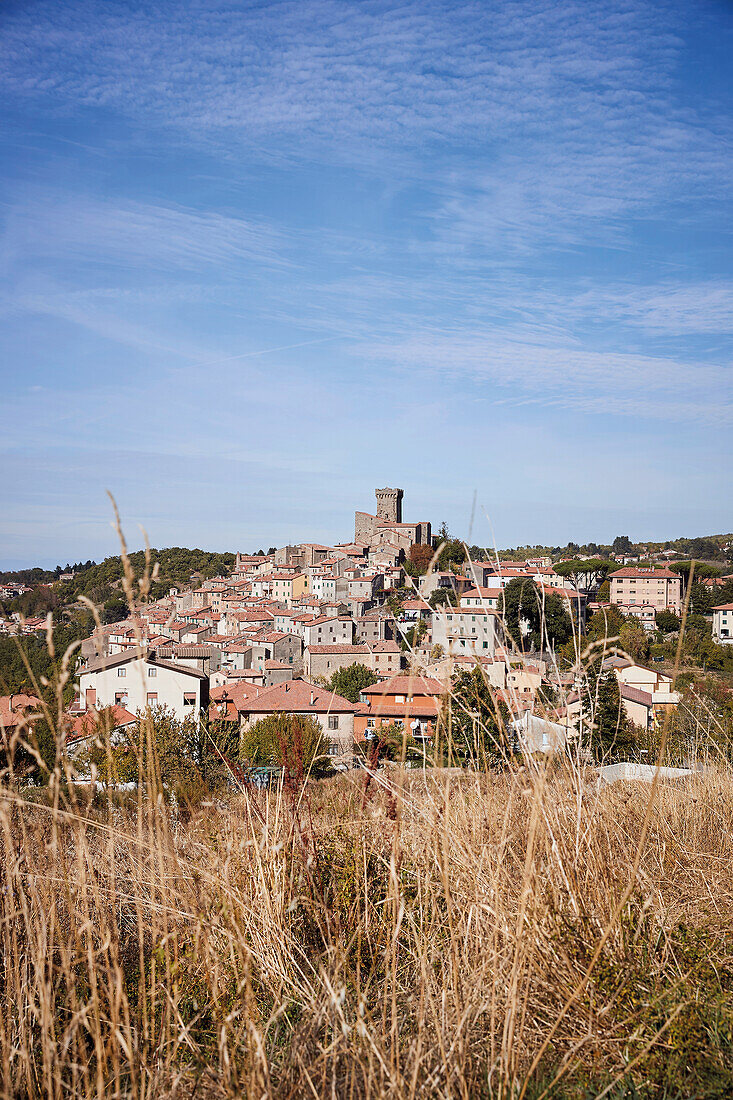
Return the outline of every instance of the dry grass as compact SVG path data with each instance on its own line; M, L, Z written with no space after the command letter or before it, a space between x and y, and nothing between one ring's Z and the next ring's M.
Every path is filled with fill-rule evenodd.
M721 1096L732 1091L733 778L723 773L680 787L638 788L597 788L590 776L563 766L496 776L395 773L365 799L362 776L311 784L294 805L287 792L234 796L231 802L205 806L184 823L161 801L69 803L56 791L33 803L7 790L0 800L3 985L0 1018L0 1077L4 1097L412 1096L598 1096L609 1086L613 1096Z
M147 779L134 794L93 795L77 785L61 757L46 789L0 788L0 1094L4 1097L295 1097L513 1097L716 1097L733 1094L733 777L722 769L677 786L620 785L599 789L594 772L566 759L495 774L395 771L368 786L363 774L307 784L304 789L240 793L183 814L160 795L153 753ZM122 541L129 604L149 586L150 563L137 592ZM67 653L56 689L59 713L70 664Z

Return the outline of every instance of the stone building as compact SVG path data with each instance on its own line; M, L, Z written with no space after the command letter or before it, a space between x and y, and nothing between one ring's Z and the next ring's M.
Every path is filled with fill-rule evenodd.
M402 519L402 504L404 493L402 489L386 487L382 489L376 489L377 508L376 515L359 511L355 512L355 543L366 547L370 550L389 547L406 554L412 544L431 544L431 527L430 522L404 523Z

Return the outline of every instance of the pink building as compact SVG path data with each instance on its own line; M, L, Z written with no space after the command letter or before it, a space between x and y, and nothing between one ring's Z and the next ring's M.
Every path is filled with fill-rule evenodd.
M682 577L667 567L656 569L652 567L627 567L610 574L610 600L622 610L629 610L641 606L652 608L656 611L669 610L677 614L682 611Z

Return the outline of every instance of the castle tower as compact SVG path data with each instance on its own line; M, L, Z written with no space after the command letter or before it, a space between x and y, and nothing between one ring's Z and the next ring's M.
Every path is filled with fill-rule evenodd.
M404 493L402 489L398 488L384 488L375 490L375 494L377 499L377 519L381 521L392 523L402 523L402 501Z

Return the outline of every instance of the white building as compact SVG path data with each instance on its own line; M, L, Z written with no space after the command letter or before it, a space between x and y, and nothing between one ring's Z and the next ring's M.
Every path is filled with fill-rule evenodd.
M352 618L319 616L304 624L302 636L305 646L345 644L349 644L353 641L354 626Z
M79 687L80 704L83 710L112 706L120 706L131 712L143 711L147 707L162 706L170 708L179 721L189 716L198 717L199 712L208 705L209 687L207 675L197 668L165 661L153 656L148 652L135 650L92 661L81 671Z
M493 656L497 641L497 612L483 608L460 608L449 607L432 612L432 645L440 645L447 655L474 654L478 656Z
M719 605L713 608L712 629L713 640L720 644L733 644L733 603Z

